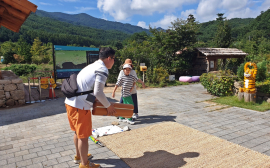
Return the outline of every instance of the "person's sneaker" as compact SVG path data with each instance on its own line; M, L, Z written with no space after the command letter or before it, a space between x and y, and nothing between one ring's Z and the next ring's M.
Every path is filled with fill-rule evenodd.
M125 120L127 123L132 125L136 123L131 119L133 118L129 118Z
M138 119L139 117L140 116L136 113L134 113L132 117L134 119Z
M87 165L82 165L80 162L79 168L100 168L100 164L95 164L89 161L88 160Z
M80 162L81 161L79 156L75 156L74 158L74 162L75 164L79 164ZM90 154L88 154L88 159L92 158L93 156Z
M119 122L125 122L125 118L123 117L119 117L118 121L119 119Z

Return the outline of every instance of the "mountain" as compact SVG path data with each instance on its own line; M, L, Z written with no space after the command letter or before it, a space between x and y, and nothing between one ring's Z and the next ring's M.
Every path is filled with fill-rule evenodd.
M9 40L14 41L18 41L21 34L28 43L32 44L34 40L37 36L42 42L46 43L51 42L56 45L72 45L85 46L89 47L91 45L97 47L101 45L112 45L119 41L123 41L131 35L119 31L113 30L102 30L88 27L84 26L74 25L70 23L64 22L50 18L46 17L41 17L36 14L32 13L27 19L22 26L19 33L15 33L3 27L0 28L0 42L8 41Z
M214 20L215 21L204 22L206 23L201 23L199 24L200 28L200 34L198 37L200 41L202 41L206 42L211 40L214 38L216 30L217 30L217 24L218 22ZM252 18L247 18L243 19L239 18L235 18L228 20L228 23L232 29L231 32L233 40L234 39L238 38L239 35L240 37L243 30L243 28L244 28L250 24L254 19Z
M47 17L52 18L57 20L66 22L71 23L75 25L86 26L93 28L105 30L116 30L129 34L131 34L144 31L148 33L149 33L149 30L138 26L136 26L129 24L125 24L118 22L109 21L102 19L96 18L84 13L78 14L69 14L58 12L48 12L40 10L36 10L36 15L43 17Z

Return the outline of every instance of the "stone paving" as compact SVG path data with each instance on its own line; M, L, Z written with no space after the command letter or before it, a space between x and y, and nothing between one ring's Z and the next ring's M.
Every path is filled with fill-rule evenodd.
M132 130L165 121L173 121L221 138L248 148L265 154L270 156L270 111L264 112L260 112L234 107L228 107L205 101L214 98L199 84L190 84L192 85L178 86L174 87L146 89L138 90L139 108L140 118L137 120L135 125L128 125ZM11 109L4 109L0 110L0 168L31 168L48 167L48 168L79 167L73 161L75 150L73 142L73 134L69 127L63 97L57 100L44 102ZM90 141L89 151L94 157L92 161L100 164L104 167L128 168L129 166L111 151L105 147L100 147ZM117 121L115 117L93 116L93 128L110 125L113 121ZM116 99L111 99L111 101L115 101L119 100L120 92L116 92ZM120 128L129 124L121 123ZM109 98L111 93L106 94Z

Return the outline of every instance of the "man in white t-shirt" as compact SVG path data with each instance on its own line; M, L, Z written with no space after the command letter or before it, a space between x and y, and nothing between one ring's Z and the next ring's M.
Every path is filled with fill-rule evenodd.
M115 109L112 104L110 104L103 91L108 75L108 69L111 69L114 63L115 55L115 51L111 48L101 48L99 55L99 60L87 66L79 72L77 76L77 80L78 92L83 92L93 90L93 93L88 94L70 98L66 98L65 103L70 126L71 130L75 131L74 138L74 142L76 149L76 155L74 159L74 163L80 163L79 168L99 168L101 165L89 162L88 159L93 156L88 154L88 139L91 134L92 136L92 130L91 109L96 98L107 108L108 115L115 115Z

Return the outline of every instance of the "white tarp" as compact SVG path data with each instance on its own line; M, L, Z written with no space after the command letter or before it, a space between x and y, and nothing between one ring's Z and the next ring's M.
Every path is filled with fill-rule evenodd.
M119 127L115 125L110 125L112 126L107 126L95 129L92 130L92 134L94 138L100 137L103 136L117 133L122 132L124 132L124 130Z

